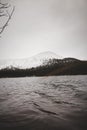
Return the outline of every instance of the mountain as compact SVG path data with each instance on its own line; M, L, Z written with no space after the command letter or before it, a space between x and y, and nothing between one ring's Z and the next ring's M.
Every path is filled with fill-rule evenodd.
M54 59L50 59L43 64L35 67L27 68L19 68L11 66L10 68L8 67L4 68L0 70L0 75L1 79L3 77L19 77L34 76L47 76L62 75L87 75L87 61L83 61L73 58L56 59L54 57Z
M23 69L34 67L35 67L45 64L45 62L49 61L49 59L61 59L62 57L52 52L46 51L47 52L43 52L31 57L23 59L19 59L9 60L0 60L0 69L6 68L6 67L10 68L14 67L18 68Z
M23 59L11 60L6 60L0 61L0 77L17 77L34 76L44 76L61 75L86 75L87 73L87 61L83 61L78 59L72 58L71 57L63 58L52 52L42 52L44 53L40 53L32 57Z

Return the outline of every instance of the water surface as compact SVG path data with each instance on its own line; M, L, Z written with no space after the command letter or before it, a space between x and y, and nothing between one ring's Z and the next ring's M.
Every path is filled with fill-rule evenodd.
M1 78L0 81L0 129L9 129L30 130L86 130L87 128L87 76L51 76L49 77L35 77L15 78Z

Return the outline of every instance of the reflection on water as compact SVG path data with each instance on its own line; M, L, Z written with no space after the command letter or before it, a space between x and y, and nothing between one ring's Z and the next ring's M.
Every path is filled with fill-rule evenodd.
M0 129L5 129L9 128L9 129L30 130L80 130L86 130L87 128L87 122L86 124L87 118L87 76L53 76L51 77L36 77L16 78L4 78L0 79Z

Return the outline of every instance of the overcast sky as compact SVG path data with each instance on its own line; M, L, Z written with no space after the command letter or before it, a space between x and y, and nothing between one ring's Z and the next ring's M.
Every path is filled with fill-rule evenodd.
M0 39L0 59L17 58L31 57L32 56L40 52L47 51L55 52L56 53L64 57L73 57L87 60L87 0L14 0L9 0L14 6L15 4L15 11L10 21L8 26L4 31Z

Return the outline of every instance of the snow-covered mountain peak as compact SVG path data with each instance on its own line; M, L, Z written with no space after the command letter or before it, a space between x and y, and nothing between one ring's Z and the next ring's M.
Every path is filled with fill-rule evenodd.
M1 59L0 64L0 69L8 67L9 68L11 66L21 68L29 68L38 66L44 64L45 60L46 62L50 59L62 59L62 57L57 55L57 54L54 53L49 51L45 51L47 52L43 52L29 58L21 59L7 60L2 61Z
M61 59L62 57L53 52L47 51L43 52L42 52L34 56L35 58L42 59L53 59L53 58L57 59Z

